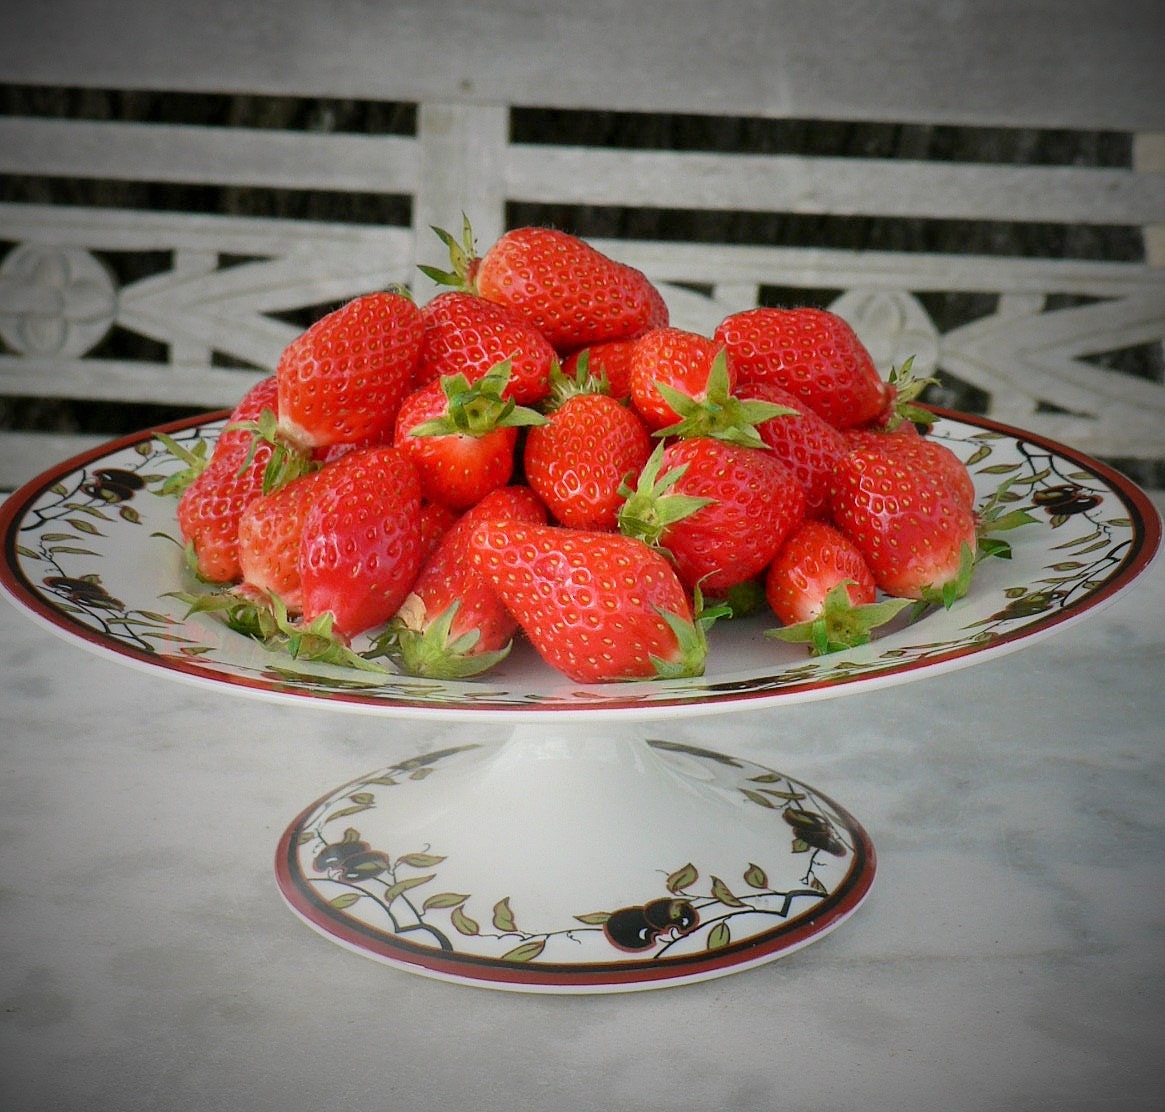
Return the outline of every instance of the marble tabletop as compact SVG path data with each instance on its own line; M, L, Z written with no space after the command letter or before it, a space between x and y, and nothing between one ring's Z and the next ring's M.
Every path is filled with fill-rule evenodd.
M530 995L445 983L378 964L324 940L287 911L273 880L273 850L288 822L323 791L398 759L445 744L457 725L400 721L264 702L171 682L84 651L0 603L0 1106L7 1110L227 1110L372 1109L577 1110L752 1109L1159 1111L1165 1101L1165 632L1165 557L1109 606L1013 654L920 681L832 699L674 723L669 738L734 751L826 790L859 818L878 848L878 877L868 901L835 932L779 961L698 984L607 996Z

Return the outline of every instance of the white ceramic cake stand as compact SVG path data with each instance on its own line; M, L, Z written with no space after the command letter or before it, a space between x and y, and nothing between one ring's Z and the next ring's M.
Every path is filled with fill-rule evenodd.
M168 593L194 589L184 572L172 501L152 491L177 464L148 430L60 464L10 497L0 511L5 550L0 582L17 605L61 635L120 661L197 685L288 703L306 700L342 711L447 721L443 744L328 791L291 821L277 849L276 882L291 911L335 943L402 969L449 980L506 989L585 993L640 989L712 978L776 959L825 935L859 908L875 876L875 849L857 820L826 795L774 768L668 738L672 722L742 709L772 709L775 750L779 747L780 704L829 697L928 676L1016 649L1093 611L1133 583L1160 547L1161 523L1151 501L1121 474L1062 445L984 420L941 412L933 433L965 459L983 498L1001 487L1038 520L1013 534L1014 557L981 564L970 594L951 608L892 626L867 647L816 659L763 635L775 622L763 616L715 626L704 678L584 687L569 683L520 645L500 669L473 681L439 682L293 662L203 616L185 618L186 607ZM213 438L221 427L222 414L167 428L177 439ZM496 725L505 728L501 742L484 740Z

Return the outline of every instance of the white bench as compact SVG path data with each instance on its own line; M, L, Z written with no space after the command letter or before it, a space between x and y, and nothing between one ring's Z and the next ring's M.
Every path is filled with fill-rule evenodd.
M0 170L7 182L0 210L0 398L210 408L231 405L250 382L269 370L306 315L373 287L408 282L422 301L434 291L416 263L443 261L431 224L457 230L466 211L483 245L526 214L568 220L605 252L641 268L662 286L676 324L708 332L723 315L771 299L817 298L849 318L884 368L910 354L953 384L986 412L1127 465L1158 484L1165 452L1165 72L1154 3L986 0L950 8L877 0L843 6L673 0L412 3L285 0L276 8L197 0L175 5L129 0L113 5L21 5L0 41L0 83L21 106L53 88L64 111L0 115ZM0 432L0 488L8 488L105 435L48 433L6 421ZM206 118L211 108L284 106L288 96L315 112L311 126L277 127ZM86 90L156 106L158 93L185 94L169 117L90 119ZM278 206L324 193L334 216L240 215L220 200L255 195ZM995 140L1003 158L956 161L941 155L944 140ZM690 150L622 144L663 129L701 134ZM1047 160L1049 146L1080 152L1079 135L1117 154L1081 163ZM383 119L391 105L405 126L344 129L345 112ZM835 139L856 135L891 141L871 156ZM209 209L183 211L177 200L213 186ZM146 354L122 355L116 335L148 339ZM1022 141L1042 137L1040 164L1024 161Z

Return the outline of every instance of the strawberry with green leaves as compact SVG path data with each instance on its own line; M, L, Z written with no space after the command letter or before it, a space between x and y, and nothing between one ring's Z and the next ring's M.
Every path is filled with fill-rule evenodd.
M717 611L700 612L699 598L694 612L687 593L667 559L638 540L613 533L569 529L557 526L510 521L481 524L469 538L469 554L474 567L490 582L543 660L576 683L589 683L702 675L707 652L706 632Z
M822 521L808 518L790 534L767 570L764 582L765 597L772 611L782 623L782 628L767 631L766 636L795 643L807 642L814 656L855 647L869 641L872 630L892 619L910 602L905 599L886 599L879 602L873 575L857 547L842 532Z
M696 332L669 326L651 330L636 341L630 355L630 388L632 405L653 432L673 425L682 418L673 403L676 395L687 401L701 402L706 396L714 364L724 346ZM731 392L736 379L730 359L724 359L722 364L727 390Z
M433 229L450 251L451 271L422 266L421 270L438 283L469 291L514 310L540 331L561 355L594 343L632 338L651 328L667 323L667 308L658 290L641 271L605 256L581 238L561 230L539 227L520 227L506 232L481 256L477 256L471 227L466 219L460 243L445 230Z
M279 433L303 450L324 449L337 444L370 444L390 441L399 402L412 387L424 331L419 307L406 295L393 292L379 292L360 296L316 322L287 346L277 365Z
M830 496L830 520L854 542L869 566L879 588L889 595L949 606L968 591L978 549L977 516L944 476L923 468L914 461L874 448L857 448L844 455L836 464Z
M516 406L512 398L505 397L510 371L509 362L500 363L471 385L463 375L452 375L431 382L405 397L397 414L394 442L417 468L425 500L444 505L458 512L468 509L490 491L508 483L513 475L519 428L544 423L545 417L530 408Z
M422 566L410 591L378 643L377 651L393 658L405 674L454 680L478 674L496 665L507 656L518 625L489 583L469 562L467 539L479 525L511 520L545 524L547 517L545 508L528 486L512 485L493 490L455 521Z
M736 371L739 386L770 381L790 392L801 407L811 409L839 429L869 423L884 414L893 401L889 385L882 380L866 347L843 318L827 310L808 307L788 308L760 307L733 314L723 320L713 333L716 341L726 346Z
M652 452L652 441L645 425L634 411L606 393L597 392L584 369L579 379L573 382L556 372L545 424L528 429L523 456L524 477L560 524L579 529L615 530L617 513L623 502L622 486L640 472Z
M659 446L641 473L635 489L630 491L619 514L619 530L669 554L684 585L718 598L736 586L761 574L770 562L789 532L805 517L805 494L789 470L768 450L736 444L713 437L690 437Z
M631 356L636 340L615 340L593 344L573 352L562 361L561 371L569 379L577 379L580 374L586 374L598 381L606 381L605 392L623 402L630 399Z
M462 374L471 385L499 363L509 360L511 372L505 394L520 405L533 405L547 396L550 390L550 372L557 363L556 352L548 340L522 317L508 308L469 293L451 290L436 295L421 310L424 334L415 380L417 388L447 375Z

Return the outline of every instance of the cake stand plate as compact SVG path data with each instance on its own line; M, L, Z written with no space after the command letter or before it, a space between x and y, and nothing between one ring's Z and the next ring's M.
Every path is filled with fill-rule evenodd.
M1091 613L1131 586L1159 551L1162 521L1146 495L1120 473L1063 445L992 421L939 411L932 434L966 462L981 500L998 494L1037 519L1012 535L1013 557L982 563L968 597L910 623L904 615L865 647L818 658L764 636L772 618L738 619L713 628L706 675L689 679L589 686L569 683L521 644L500 667L474 680L443 682L292 661L202 615L191 615L174 593L199 589L186 574L173 501L154 492L179 465L151 429L67 460L16 492L0 507L0 587L31 617L74 643L134 667L215 691L400 719L436 719L449 723L443 744L328 791L291 822L277 847L276 884L294 913L331 940L370 958L433 977L497 988L552 992L608 992L673 985L720 976L781 957L825 935L859 908L875 876L875 851L860 824L830 797L775 768L669 738L668 723L842 695L921 678L1014 651ZM220 413L161 429L182 441L213 440L225 421ZM500 744L481 740L486 723L509 730Z

